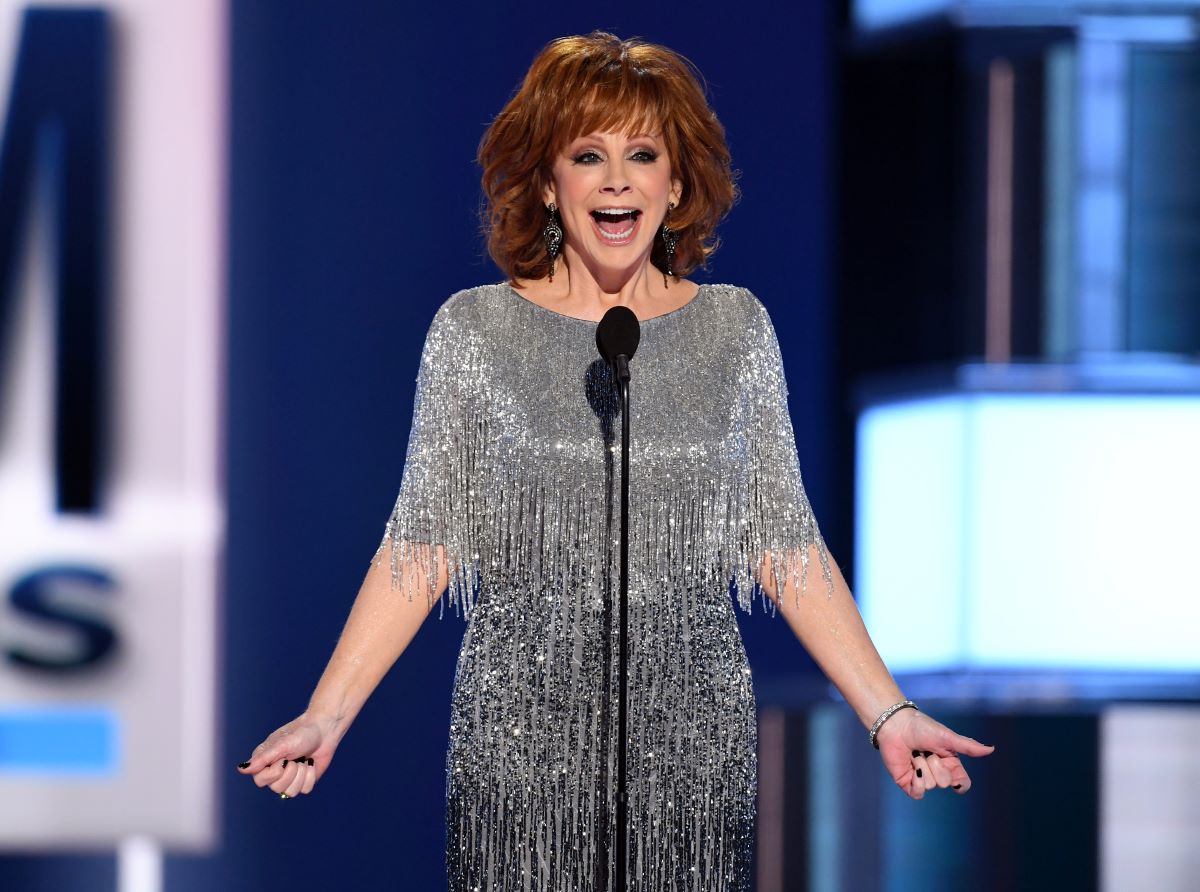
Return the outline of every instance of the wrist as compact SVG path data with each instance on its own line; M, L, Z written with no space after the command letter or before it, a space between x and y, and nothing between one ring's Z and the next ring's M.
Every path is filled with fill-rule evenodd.
M907 698L886 668L876 677L865 677L850 681L844 686L838 684L838 689L851 707L865 730L869 731L876 720L884 711L894 704Z
M340 708L317 703L310 703L301 718L322 726L335 740L340 741L345 734L353 718Z
M879 749L879 737L890 724L893 730L898 731L902 722L893 724L893 720L897 713L908 710L918 711L918 707L912 700L904 699L896 702L882 711L876 719L869 732L869 739L874 749Z

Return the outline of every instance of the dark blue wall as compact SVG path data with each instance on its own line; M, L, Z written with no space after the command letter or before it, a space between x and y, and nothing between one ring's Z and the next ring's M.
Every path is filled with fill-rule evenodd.
M501 278L486 256L476 217L479 196L475 146L543 44L556 36L600 28L668 44L693 60L707 77L713 103L726 128L745 197L722 229L724 245L698 280L746 284L762 299L774 317L788 370L794 424L809 493L824 528L837 526L848 510L830 484L831 346L830 239L832 20L824 4L792 4L759 15L740 3L644 4L607 12L475 2L412 5L251 0L231 4L232 64L227 472L229 507L225 632L220 851L210 857L172 856L168 862L168 890L434 889L444 887L442 810L449 699L462 621L453 615L429 622L363 711L313 795L287 803L259 790L233 770L261 738L302 709L332 647L376 544L400 481L419 352L432 312L455 290ZM111 857L68 859L0 858L0 887L25 890L107 889L114 874ZM807 669L807 660L783 622L758 614L743 623L757 679ZM832 536L830 545L845 567L849 548Z

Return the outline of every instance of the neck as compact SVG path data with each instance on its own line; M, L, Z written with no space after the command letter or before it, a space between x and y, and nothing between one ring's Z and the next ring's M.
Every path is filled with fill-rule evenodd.
M560 273L549 288L549 293L586 310L594 310L599 316L614 305L655 307L680 297L679 280L669 277L669 285L665 284L662 272L651 264L647 255L628 268L616 269L590 264L567 245L560 261Z

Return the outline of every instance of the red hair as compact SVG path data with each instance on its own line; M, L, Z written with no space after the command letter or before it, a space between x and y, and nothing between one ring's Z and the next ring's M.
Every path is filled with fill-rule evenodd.
M680 277L705 264L719 244L715 228L739 197L723 127L708 104L700 74L691 62L669 49L634 38L623 41L606 32L595 31L588 35L559 38L548 44L534 60L520 88L488 128L480 144L477 159L483 170L481 220L491 256L510 281L544 278L550 267L542 230L548 218L542 199L556 157L573 139L595 132L662 133L672 165L671 178L682 180L683 192L679 205L670 212L668 225L679 234L671 270ZM667 256L659 233L652 248L651 263L665 273Z

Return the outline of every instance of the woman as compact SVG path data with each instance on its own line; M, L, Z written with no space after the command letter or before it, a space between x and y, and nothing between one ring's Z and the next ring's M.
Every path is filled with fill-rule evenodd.
M613 596L620 522L612 499L620 484L617 389L595 345L596 323L611 306L625 305L641 319L641 343L632 362L629 719L629 881L638 890L728 890L748 887L756 784L754 696L728 586L732 578L746 611L756 583L859 715L896 783L917 800L934 787L970 788L959 754L984 755L992 749L954 733L909 705L878 657L808 504L798 464L778 343L764 306L744 287L696 284L684 278L715 250L714 229L737 197L723 133L689 64L668 49L599 33L554 41L537 57L522 86L488 130L480 146L490 251L509 281L458 292L437 311L423 349L407 458L399 496L343 634L304 714L270 735L240 769L285 798L310 792L366 698L407 645L442 592L469 617L457 668L447 769L447 861L451 889L604 889L613 872L615 745ZM820 564L820 584L813 591L808 574Z

